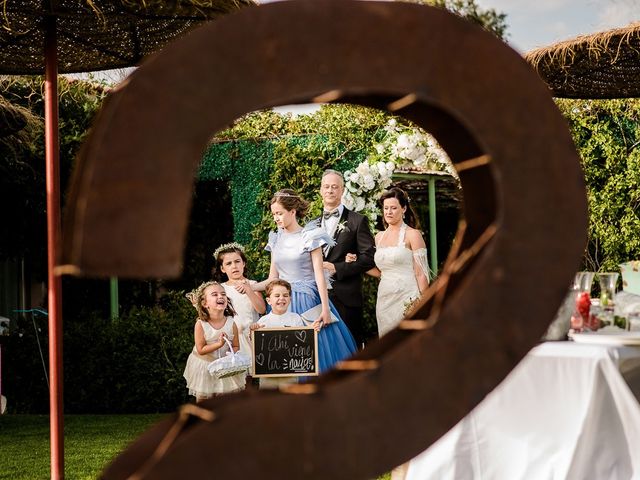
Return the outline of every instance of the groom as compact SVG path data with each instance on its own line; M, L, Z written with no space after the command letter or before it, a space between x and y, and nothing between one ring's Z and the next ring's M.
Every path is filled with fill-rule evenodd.
M326 170L322 177L320 192L324 208L323 215L316 220L337 243L332 247L325 247L323 268L332 275L332 287L329 291L330 298L353 335L359 348L366 342L363 321L362 275L375 266L374 259L375 248L374 241L366 218L361 214L348 210L341 202L344 186L343 176L335 170ZM346 263L345 258L347 253L356 253L357 261Z

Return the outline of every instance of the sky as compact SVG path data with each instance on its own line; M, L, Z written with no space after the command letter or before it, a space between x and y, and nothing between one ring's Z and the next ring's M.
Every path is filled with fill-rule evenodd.
M508 36L507 40L513 48L523 53L535 48L549 45L558 41L570 39L577 36L627 25L634 21L640 21L640 0L476 0L476 4L484 8L492 8L507 15L506 19ZM257 0L261 3L269 3L276 0Z
M492 8L507 15L507 40L512 47L523 53L538 47L547 46L558 41L570 39L577 36L627 25L634 21L640 21L640 0L476 0L477 4L484 8Z

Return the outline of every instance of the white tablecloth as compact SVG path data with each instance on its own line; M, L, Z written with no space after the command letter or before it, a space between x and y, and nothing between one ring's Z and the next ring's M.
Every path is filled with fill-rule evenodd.
M571 342L549 342L535 347L497 388L477 407L434 445L410 462L406 479L411 480L482 479L528 480L549 479L640 479L640 347L620 347L578 344Z

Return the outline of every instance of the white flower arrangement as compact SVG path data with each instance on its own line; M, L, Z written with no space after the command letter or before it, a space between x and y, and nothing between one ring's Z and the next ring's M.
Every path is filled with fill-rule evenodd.
M348 171L344 172L345 188L342 201L347 208L366 215L373 226L380 213L378 201L384 190L392 184L392 176L396 168L416 166L426 170L443 171L457 177L456 171L448 157L432 136L417 128L399 125L392 117L384 127L385 135L382 141L374 145L372 151L363 162L358 165L354 171Z
M386 135L382 142L374 147L376 153L389 160L399 167L408 167L415 166L427 170L443 171L457 177L456 172L450 160L433 136L417 128L398 125L395 119L391 119L384 128Z

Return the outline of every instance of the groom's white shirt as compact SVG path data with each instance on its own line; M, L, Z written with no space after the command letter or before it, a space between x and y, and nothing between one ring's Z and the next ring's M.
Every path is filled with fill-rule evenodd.
M321 218L321 222L322 226L329 236L333 238L338 224L341 217L345 208L343 204L340 204L337 208L339 213L338 217L333 216L325 220L323 215ZM324 214L324 209L323 212Z

